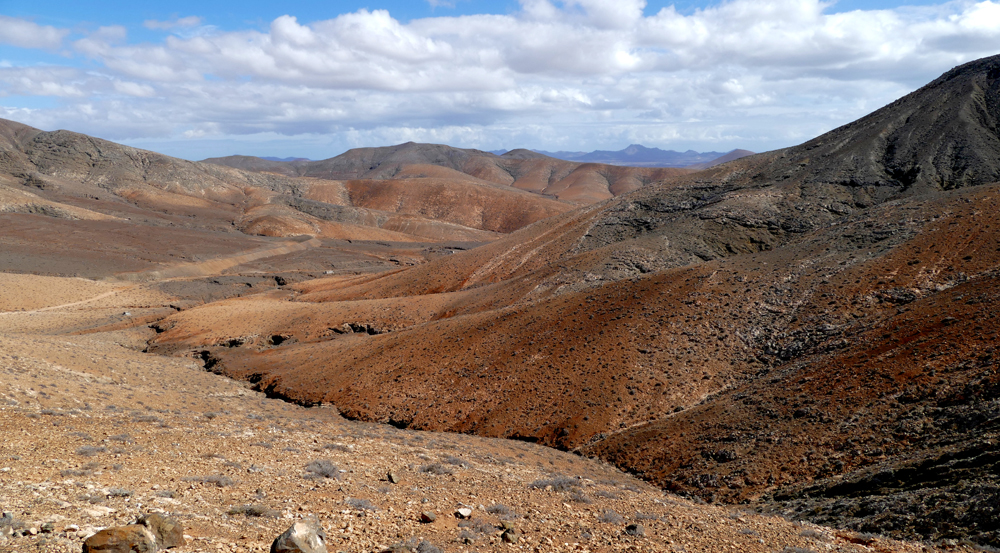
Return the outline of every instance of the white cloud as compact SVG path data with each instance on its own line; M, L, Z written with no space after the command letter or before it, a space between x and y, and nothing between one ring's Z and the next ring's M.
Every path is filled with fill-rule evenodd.
M202 22L202 18L197 16L188 16L164 21L154 20L148 20L144 21L143 26L152 30L171 30L179 28L189 28L199 26Z
M0 43L23 48L48 49L55 49L61 46L63 40L70 31L66 29L60 29L50 26L43 26L27 20L0 15Z
M72 43L73 51L99 69L89 74L67 68L0 68L0 93L60 97L60 107L31 110L29 124L59 126L116 138L186 137L185 145L242 136L303 141L314 149L317 136L339 136L326 145L348 146L351 139L396 142L417 137L485 148L523 146L580 150L646 141L648 146L761 149L789 145L856 118L930 80L958 63L1000 52L1000 3L957 1L931 7L827 13L828 3L815 0L733 0L685 15L670 7L646 17L643 0L521 0L521 10L512 14L425 18L402 23L383 10L363 10L308 24L291 15L278 17L266 29L168 35L158 43L130 43L123 27L105 27ZM146 24L155 29L203 28L201 20L193 17Z

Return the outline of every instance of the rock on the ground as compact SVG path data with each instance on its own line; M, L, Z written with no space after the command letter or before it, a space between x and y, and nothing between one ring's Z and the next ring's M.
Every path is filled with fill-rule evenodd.
M473 513L472 509L468 508L459 508L455 513L455 517L462 519L467 519L471 518Z
M140 524L148 528L155 538L157 545L161 548L170 548L183 546L187 543L184 538L183 529L178 520L160 513L153 513L140 517L135 524Z
M325 544L326 534L322 528L316 520L303 520L295 523L287 530L275 539L271 546L270 553L328 553Z
M641 524L636 523L634 524L630 524L626 527L625 532L627 535L636 536L640 536L640 537L645 535L645 527Z
M152 553L157 551L155 536L143 525L134 524L125 526L104 529L90 537L84 542L82 552L87 553Z
M421 522L426 523L432 523L436 520L436 516L433 512L427 511L423 511L420 515Z

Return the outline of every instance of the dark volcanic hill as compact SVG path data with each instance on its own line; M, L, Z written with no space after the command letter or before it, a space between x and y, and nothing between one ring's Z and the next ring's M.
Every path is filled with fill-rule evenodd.
M193 353L220 372L252 381L263 391L307 403L330 402L352 417L413 427L519 438L599 456L674 491L900 536L973 541L999 547L995 512L1000 499L996 454L1000 417L996 358L1000 232L998 197L1000 56L968 63L870 115L794 148L750 156L537 222L490 244L390 274L302 283L296 296L236 300L180 313L160 323L152 350Z

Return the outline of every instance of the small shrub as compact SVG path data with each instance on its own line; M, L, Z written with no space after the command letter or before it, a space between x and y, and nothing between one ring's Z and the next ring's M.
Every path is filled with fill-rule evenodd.
M598 516L598 521L602 523L619 524L623 523L624 519L616 512L610 509L606 509Z
M479 534L491 535L495 532L496 528L484 520L477 518L459 521L458 527L468 529Z
M117 442L126 443L128 444L133 443L133 439L130 435L122 433L123 434L119 434L113 435L108 437L108 440Z
M25 523L21 521L10 516L5 516L0 518L0 529L4 530L5 534L8 529L18 530L25 527Z
M612 491L601 490L594 492L594 495L598 497L610 499L619 499L620 495Z
M213 484L218 487L226 487L231 485L235 482L230 478L223 475L212 475L208 476L192 476L183 478L183 481L207 484Z
M334 443L330 443L323 446L323 449L339 451L347 453L351 453L352 451L350 447L342 444Z
M256 517L277 518L281 516L281 512L262 505L253 504L251 505L243 505L230 508L226 513L230 515L243 515L247 517Z
M456 466L465 467L470 467L469 463L462 459L454 456L449 456L444 457L443 461L448 464Z
M418 553L443 553L440 548L426 541L421 541L416 549Z
M345 502L345 504L352 508L359 510L372 511L376 511L377 507L367 499L352 498L348 498Z
M826 535L822 532L813 528L803 528L800 533L800 536L813 539L822 540L826 538Z
M101 466L97 463L91 462L77 469L69 469L63 470L59 473L64 477L68 477L72 476L74 477L87 476L92 474L94 470Z
M433 464L421 466L419 470L420 472L437 475L452 475L453 471L449 468L445 466L440 463L433 463Z
M133 422L137 422L144 423L142 422L151 423L163 423L162 419L154 415L141 415L133 417Z
M780 553L816 553L813 549L797 547L790 546L786 546Z
M82 446L77 449L75 454L86 457L92 457L98 455L96 454L107 452L107 448L100 446Z
M131 497L134 493L131 491L123 488L117 487L108 489L108 497Z
M326 478L335 479L339 478L339 468L330 461L323 459L310 461L305 467L306 474L303 476L308 479Z
M176 498L176 493L171 490L159 490L154 494L158 497L165 498Z
M584 504L588 505L593 503L593 500L581 491L579 489L575 489L570 492L569 500L573 502Z
M558 476L558 475L551 478L536 480L529 485L529 488L536 489L544 489L550 486L555 491L569 491L575 488L578 488L580 484L576 479L564 476Z
M272 444L268 442L258 442L254 443L251 443L250 445L269 449L273 448L273 444Z
M486 508L487 513L499 516L503 516L512 514L512 510L505 505L501 504L493 504Z
M88 494L84 494L79 497L80 501L92 504L98 504L103 503L106 499L104 495L95 493Z

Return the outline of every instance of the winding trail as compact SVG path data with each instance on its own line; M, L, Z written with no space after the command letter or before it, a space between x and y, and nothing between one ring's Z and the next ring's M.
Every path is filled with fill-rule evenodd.
M232 256L222 257L200 262L182 264L158 270L116 275L116 279L131 282L146 282L176 278L187 278L217 275L230 268L246 263L270 257L301 251L320 246L323 242L318 238L312 236L305 240L286 243L280 246Z
M96 301L112 296L130 288L123 289L118 289L109 291L90 298L74 302L58 305L45 307L27 311L8 311L0 312L0 316L9 315L22 315L31 314L70 308Z
M101 300L133 289L140 283L177 278L191 278L217 275L228 269L244 263L275 256L301 251L320 246L323 242L313 235L303 240L285 243L284 245L246 253L216 258L201 262L181 264L159 270L117 275L108 280L132 283L83 300L25 311L1 311L0 316L17 315L27 315L72 308Z

